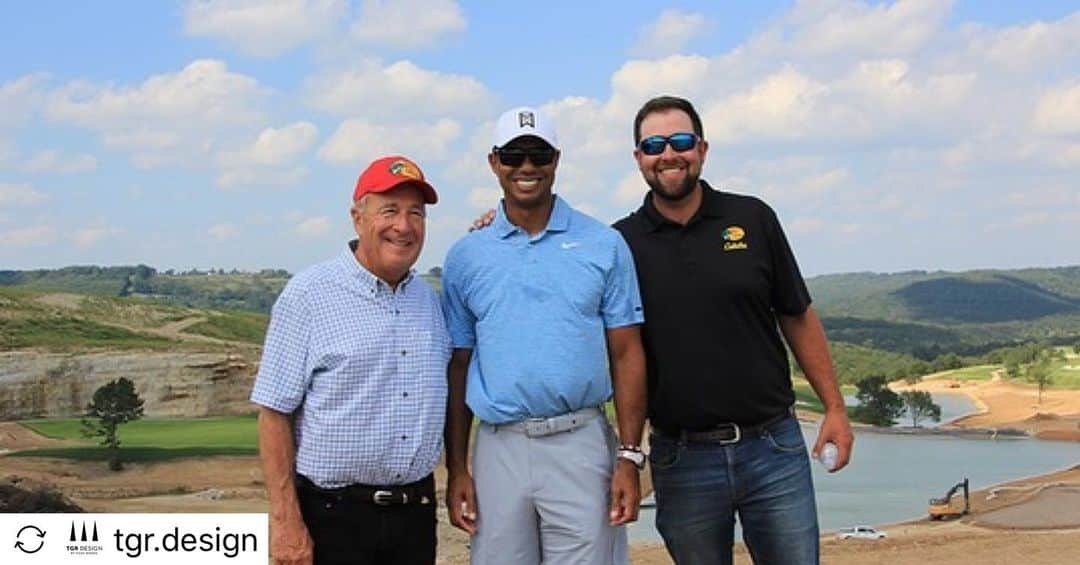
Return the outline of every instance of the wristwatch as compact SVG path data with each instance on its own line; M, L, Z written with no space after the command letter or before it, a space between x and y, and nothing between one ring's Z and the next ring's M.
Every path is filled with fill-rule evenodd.
M646 456L643 452L640 446L634 445L620 445L617 452L617 458L621 459L625 459L631 462L639 470L643 470L645 465Z

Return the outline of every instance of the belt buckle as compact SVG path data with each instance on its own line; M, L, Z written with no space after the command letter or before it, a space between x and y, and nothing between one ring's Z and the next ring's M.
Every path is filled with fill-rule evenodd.
M525 429L527 437L543 437L552 434L552 423L550 418L530 418L525 421Z
M372 499L375 504L383 506L387 506L393 503L393 492L386 490L378 490L373 493Z
M734 438L727 440L720 440L717 442L721 445L728 445L738 443L741 439L741 428L738 424L730 423L729 425L733 428L735 433Z

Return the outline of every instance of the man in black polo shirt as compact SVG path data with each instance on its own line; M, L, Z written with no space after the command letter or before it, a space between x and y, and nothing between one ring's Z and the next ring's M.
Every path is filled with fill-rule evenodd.
M641 208L615 224L630 246L635 260L646 319L643 331L648 376L648 411L652 428L650 460L657 504L657 526L676 563L731 563L735 513L755 563L800 564L818 562L818 526L809 462L800 428L792 413L794 398L784 340L827 410L812 452L816 457L828 441L839 449L834 471L848 464L853 438L821 325L775 212L757 198L717 191L699 178L708 148L699 116L688 100L661 96L645 103L634 120L635 158L650 189Z

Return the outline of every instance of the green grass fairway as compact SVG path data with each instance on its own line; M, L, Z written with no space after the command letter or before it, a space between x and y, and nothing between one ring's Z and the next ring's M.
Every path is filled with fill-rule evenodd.
M796 398L796 407L802 409L817 413L824 413L824 408L813 389L807 381L797 379L793 381L793 388ZM853 395L857 392L857 388L852 385L841 385L841 394L849 396Z
M1051 366L1051 383L1050 388L1061 389L1080 389L1080 354L1074 353L1071 347L1059 347L1058 349L1065 355L1065 359L1061 361L1054 361Z
M123 463L144 462L155 462L202 457L233 455L256 455L258 450L254 447L246 448L214 447L200 448L172 448L168 449L145 447L129 447L121 446L120 453L120 458ZM108 454L103 447L75 447L73 448L47 448L21 451L9 454L8 457L46 457L77 460L78 461L108 461Z
M121 458L125 461L152 461L215 455L244 455L257 453L257 420L252 416L237 416L193 419L147 419L119 426L121 445ZM95 445L95 439L82 437L80 420L76 419L23 420L22 425L46 437L82 441L86 446L29 450L11 455L26 456L59 457L80 460L99 460L105 458L105 449Z
M989 381L992 377L992 373L997 370L1003 370L1002 365L980 365L958 369L944 374L939 378L951 379L963 381Z

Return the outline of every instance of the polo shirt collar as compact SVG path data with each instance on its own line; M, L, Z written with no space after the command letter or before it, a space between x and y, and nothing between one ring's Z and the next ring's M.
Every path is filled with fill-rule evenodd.
M703 191L701 204L699 208L690 219L687 225L694 223L699 217L708 217L717 218L723 216L723 209L722 194L710 186L704 179L699 179ZM653 201L653 189L645 194L641 212L651 230L655 231L666 224L677 225L666 218L657 210Z
M570 206L557 195L553 195L553 208L547 224L543 232L565 232L569 227L571 212ZM504 239L521 229L510 222L505 210L505 201L501 200L496 212L496 216L492 224L492 228L498 237Z
M355 256L355 250L359 242L358 238L349 242L339 256L338 262L349 280L357 281L365 290L378 291L381 287L391 291L390 285L366 269ZM415 274L415 270L411 268L409 272L398 286L399 291L404 290L412 280Z

